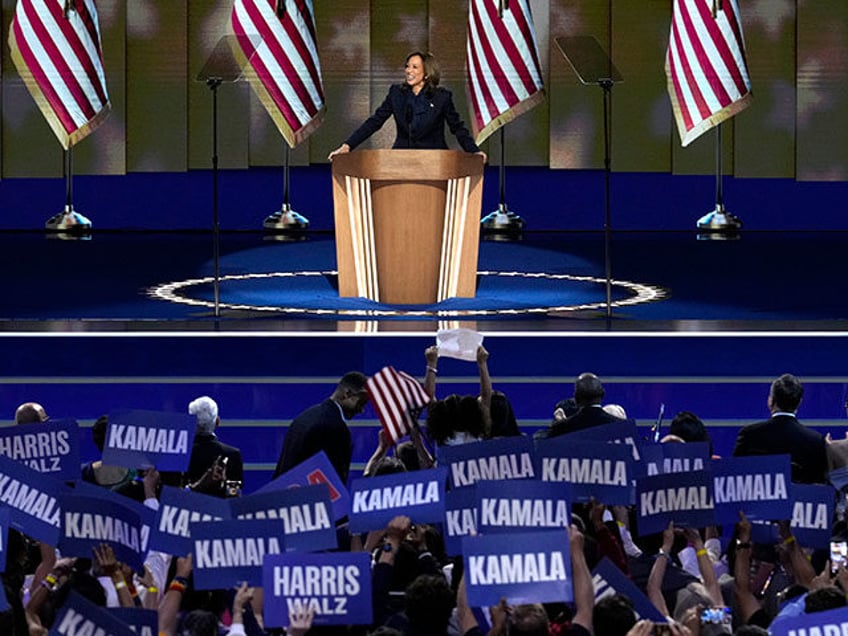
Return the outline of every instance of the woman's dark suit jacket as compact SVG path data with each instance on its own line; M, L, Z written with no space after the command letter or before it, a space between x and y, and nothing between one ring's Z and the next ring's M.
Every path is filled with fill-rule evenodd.
M410 100L411 90L400 84L392 85L386 98L378 108L345 142L353 149L364 141L383 126L390 116L394 116L397 132L393 148L400 149L408 148L419 149L447 149L444 131L445 123L457 139L461 147L467 152L479 152L478 148L461 118L455 108L450 90L439 87L422 89L417 99Z

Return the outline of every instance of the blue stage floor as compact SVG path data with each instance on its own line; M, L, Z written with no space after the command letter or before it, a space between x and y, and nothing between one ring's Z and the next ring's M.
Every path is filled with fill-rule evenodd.
M211 232L95 232L91 240L59 240L38 232L0 231L0 281L4 290L0 304L0 329L7 331L147 330L432 331L452 320L481 330L504 331L762 331L842 331L848 326L844 257L848 243L848 232L744 232L738 240L703 241L693 232L614 232L610 244L612 315L606 309L605 246L603 232L528 232L518 241L481 243L477 298L455 299L431 306L396 307L358 299L339 299L335 286L335 252L331 233L309 233L303 241L282 242L251 232L222 232L220 243L220 316L214 316L213 247ZM160 299L169 296L181 302Z

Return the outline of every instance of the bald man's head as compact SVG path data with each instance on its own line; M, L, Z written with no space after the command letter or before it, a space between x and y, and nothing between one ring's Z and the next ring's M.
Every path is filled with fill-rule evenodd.
M16 410L15 415L15 425L25 424L40 423L48 420L48 416L45 410L40 404L33 402L29 402L20 405Z
M601 380L593 373L586 372L579 375L575 383L574 398L579 407L594 404L600 404L605 394Z

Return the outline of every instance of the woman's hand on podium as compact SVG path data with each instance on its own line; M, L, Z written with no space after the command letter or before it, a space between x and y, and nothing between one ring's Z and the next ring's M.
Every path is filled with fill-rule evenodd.
M344 154L350 152L350 147L347 143L343 143L340 147L333 151L328 155L328 160L332 161L335 156L340 154Z
M479 151L475 153L474 154L482 157L484 165L487 163L487 155L486 153L482 151Z

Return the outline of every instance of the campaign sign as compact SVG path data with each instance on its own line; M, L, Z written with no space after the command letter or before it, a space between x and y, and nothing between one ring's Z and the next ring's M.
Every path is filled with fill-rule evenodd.
M715 524L713 484L712 474L708 471L694 471L690 473L664 474L639 478L636 485L637 530L640 536L663 531L671 521L677 526L699 528Z
M135 500L125 496L117 494L110 490L81 480L76 480L73 485L74 486L73 493L90 497L100 497L118 501L124 506L135 513L139 517L141 525L141 552L144 556L147 554L150 532L155 522L157 511Z
M821 485L792 484L791 495L793 501L790 526L793 534L801 546L813 548L824 548L828 546L831 538L831 521L833 517L835 492L831 486Z
M535 477L533 454L533 439L523 436L516 436L476 442L454 446L440 446L437 450L439 465L448 467L449 471L451 488L456 488L473 485L479 481L492 480L531 479Z
M633 603L637 618L659 623L664 623L668 620L656 608L650 600L609 558L604 557L592 571L592 579L595 595L595 603L612 594L621 594L630 599Z
M497 605L502 597L511 605L544 602L570 602L573 598L569 534L566 529L514 534L486 535L462 538L466 588L469 605L473 607L489 607Z
M7 554L8 532L10 521L10 512L8 508L4 507L0 507L0 567L4 572L5 570Z
M450 490L445 494L445 521L443 527L446 552L450 555L460 555L462 548L461 539L465 536L472 536L477 534L477 520L478 516L476 486L472 486Z
M323 485L317 485L272 491L229 500L233 518L238 519L275 520L280 533L285 533L285 550L316 551L338 548L338 543L328 489Z
M131 628L136 636L158 636L158 612L155 610L145 609L134 607L114 607L107 610L110 614Z
M637 442L638 438L636 423L632 418L592 427L564 434L571 442L584 441L599 441L620 444L625 444L630 448L635 461L640 461L641 457ZM548 443L551 439L541 439L536 441L536 450Z
M76 592L72 591L63 606L59 611L47 636L66 636L72 634L107 634L111 636L137 636L130 627L112 615L110 611L87 600Z
M79 426L75 420L66 419L44 423L36 423L0 429L0 455L16 460L41 473L51 473L54 477L64 480L74 480L80 476Z
M642 462L644 469L644 476L651 476L659 474L680 473L708 469L711 461L708 442L694 442L680 443L668 442L659 444L645 444L641 446Z
M51 475L36 471L14 460L0 456L0 505L7 505L10 510L10 526L39 541L55 546L58 540L61 520L61 513L58 497L69 488L64 483Z
M103 543L108 544L113 550L118 561L125 563L136 571L143 571L143 553L141 536L142 526L140 516L120 501L121 496L105 491L113 497L91 497L73 492L62 495L60 501L62 522L58 545L63 555L91 558L93 549Z
M290 553L265 557L263 569L264 608L264 622L266 627L284 627L289 625L289 611L294 610L314 610L313 625L369 625L373 620L372 604L370 555L366 553L349 553L337 552L320 554Z
M512 533L549 529L566 529L570 526L571 516L569 501L569 488L566 484L533 480L506 480L504 481L482 481L476 484L478 520L477 526L481 534Z
M262 569L264 556L283 554L285 542L279 520L230 520L190 523L193 548L193 564L194 585L196 589L228 589L246 580L250 586L260 586L262 582Z
M833 470L828 473L828 479L833 486L838 490L842 490L848 488L848 466L844 466Z
M721 524L738 522L740 509L749 519L768 520L776 520L789 519L792 513L791 488L791 464L789 455L731 457L713 460L712 467L717 522Z
M445 468L432 469L357 479L353 481L351 491L352 500L350 522L350 531L354 533L382 529L397 515L406 515L416 522L439 523L443 521L445 508L445 481L447 472Z
M769 628L769 633L773 636L838 636L848 633L848 607L816 612L809 614L802 614L783 620L775 621Z
M635 478L633 471L634 462L631 450L627 446L595 441L586 441L579 444L574 444L569 435L564 435L546 441L536 449L537 473L543 482L564 482L570 484L570 498L574 501L588 501L592 498L609 505L631 505L634 499L633 482Z
M309 485L325 484L328 489L333 509L333 519L336 521L348 515L350 511L350 496L346 487L330 462L325 452L321 451L281 475L258 490L254 494Z
M190 524L194 522L229 520L231 516L229 504L227 500L191 492L172 487L163 486L160 497L160 506L157 512L149 543L151 549L179 556L189 555L193 548L190 531Z
M154 466L160 471L176 471L181 472L187 470L196 426L196 419L192 416L179 413L139 410L110 412L102 460L104 464L146 469Z

